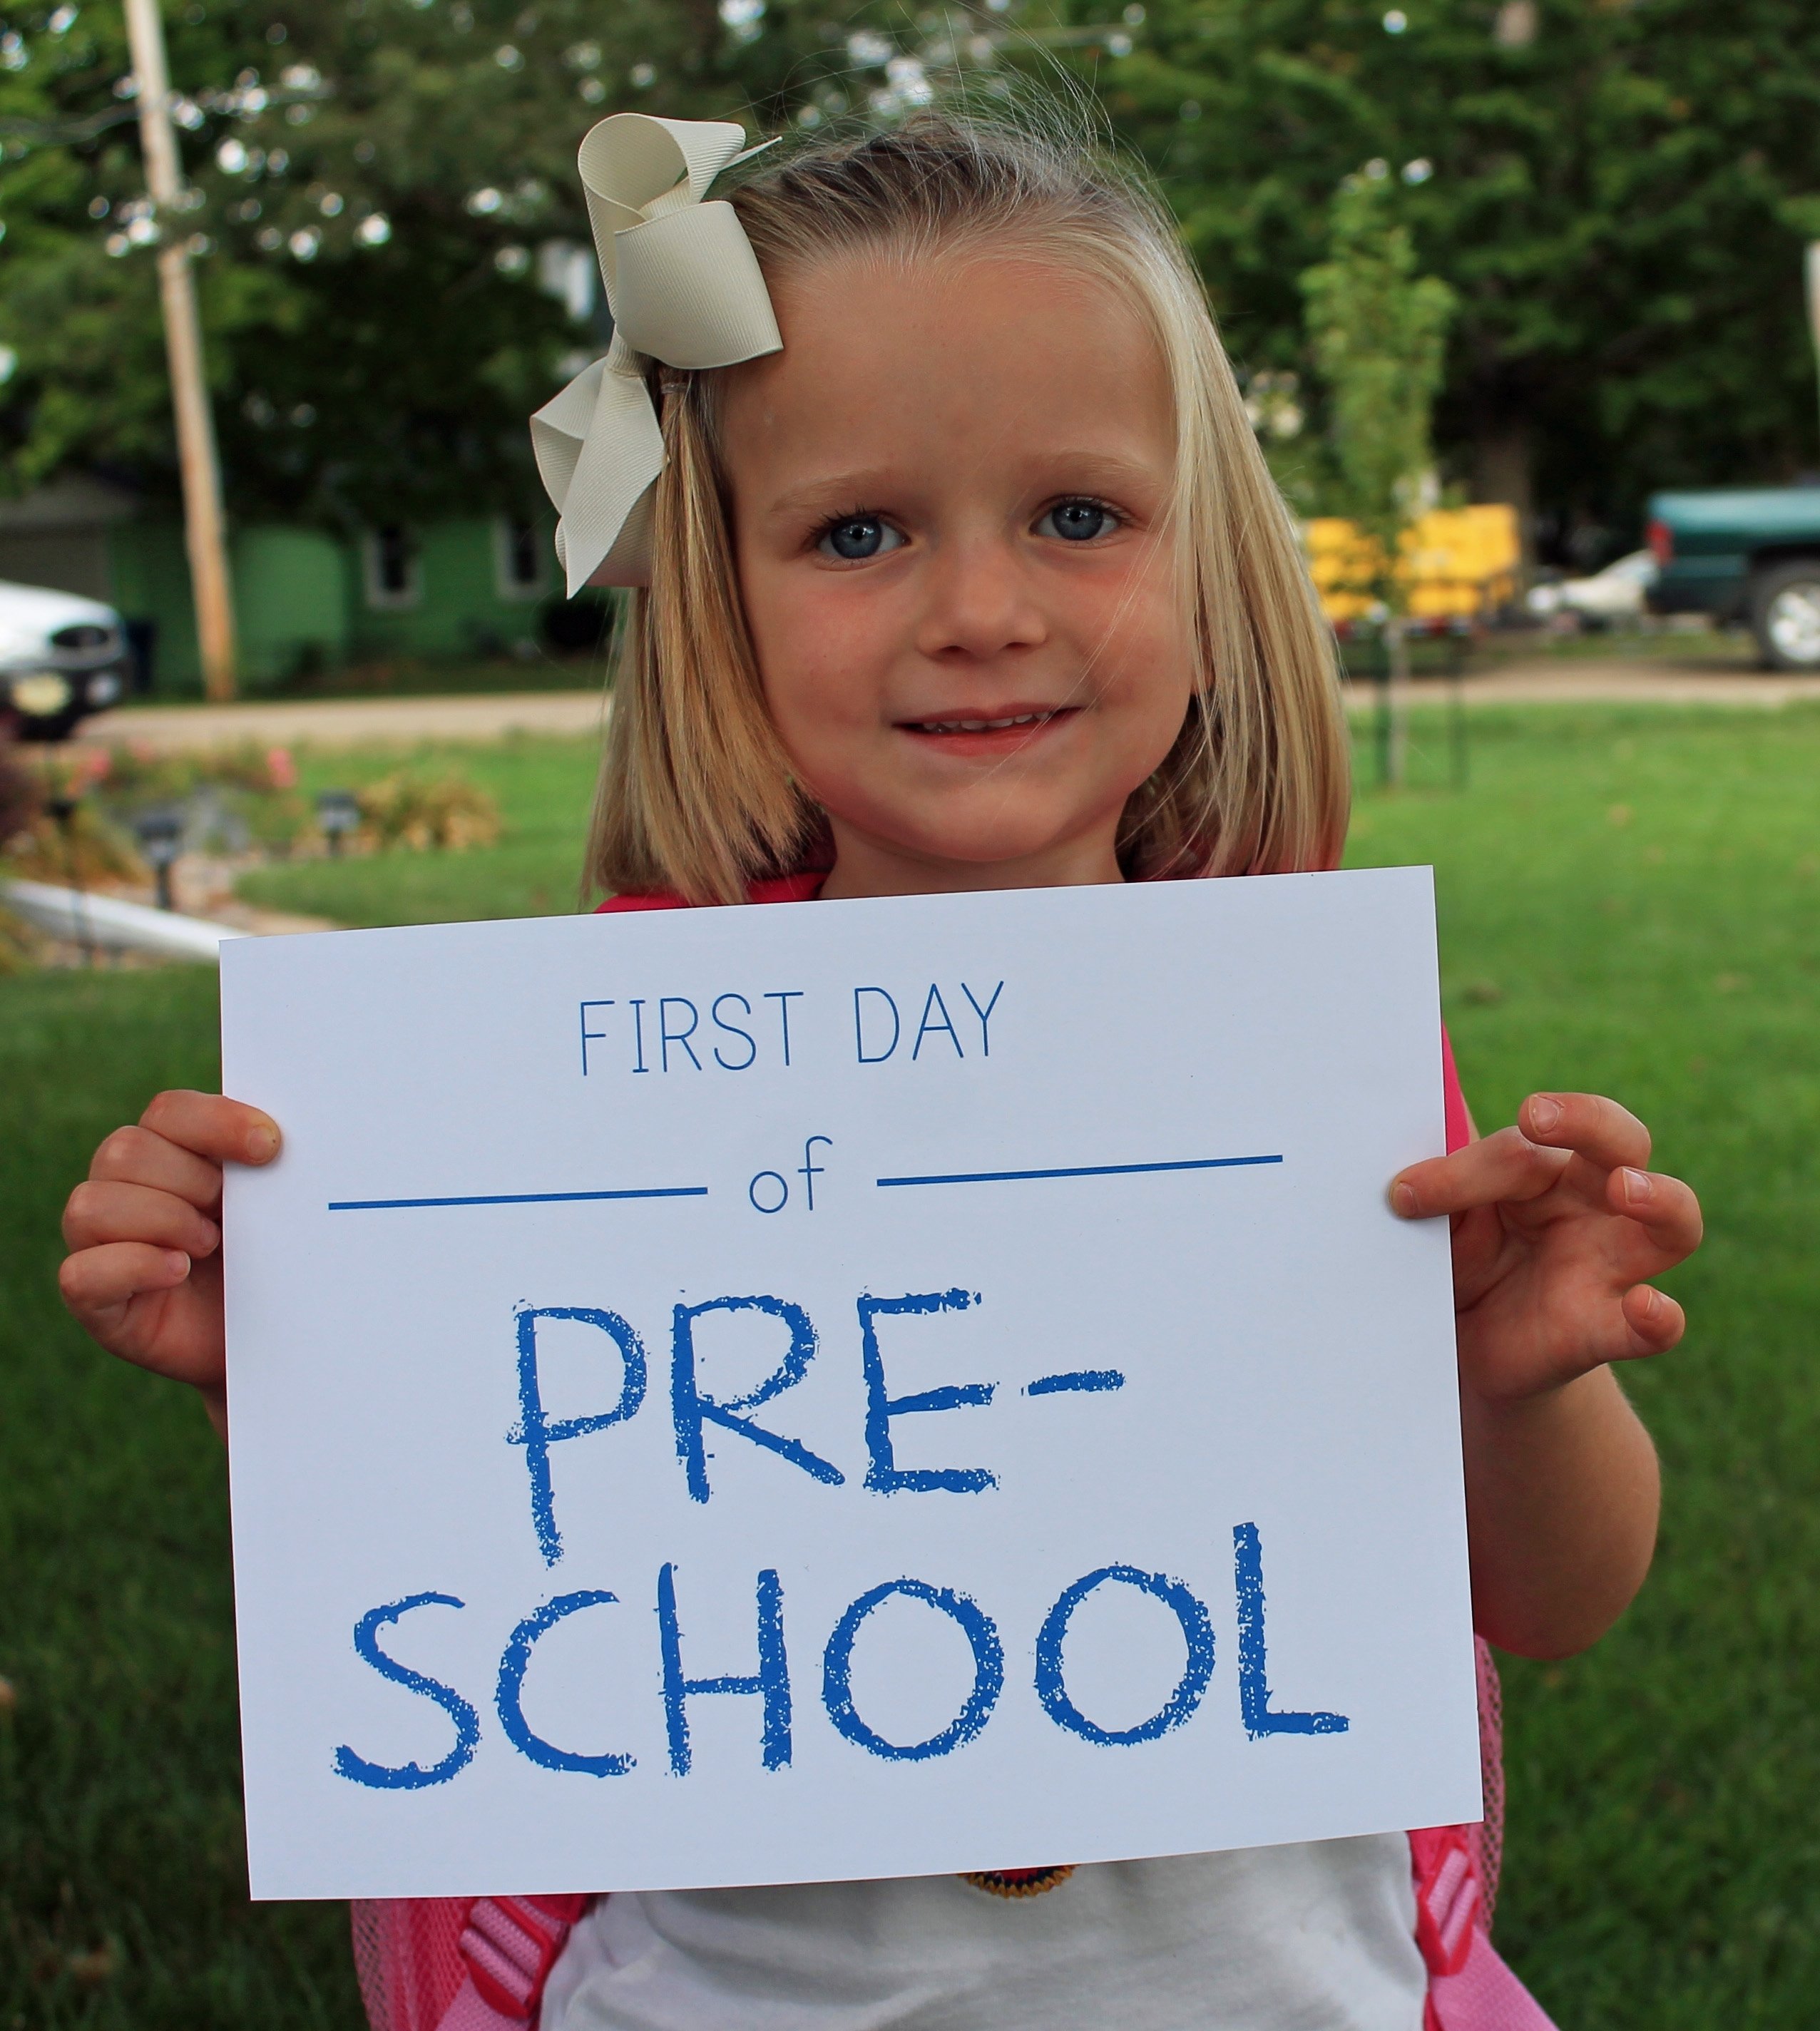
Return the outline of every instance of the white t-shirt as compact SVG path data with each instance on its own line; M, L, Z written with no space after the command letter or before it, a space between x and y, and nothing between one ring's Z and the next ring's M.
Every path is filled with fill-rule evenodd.
M1008 1899L953 1876L711 1891L615 1894L600 1901L576 1929L550 1977L542 2031L1421 2031L1427 1977L1414 1938L1415 1912L1407 1837L1392 1835L1081 1868L1042 1895Z

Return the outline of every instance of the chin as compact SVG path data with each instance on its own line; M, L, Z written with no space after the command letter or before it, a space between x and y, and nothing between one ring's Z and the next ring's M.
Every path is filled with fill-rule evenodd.
M1001 822L949 828L919 834L911 849L930 859L976 866L1023 863L1066 848L1071 842L1071 830L1051 825L1007 825Z

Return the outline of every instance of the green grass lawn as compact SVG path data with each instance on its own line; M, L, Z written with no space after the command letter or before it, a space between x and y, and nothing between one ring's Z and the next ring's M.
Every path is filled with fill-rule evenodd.
M1473 788L1468 794L1367 797L1354 825L1355 863L1431 860L1438 866L1445 1002L1467 1089L1482 1126L1501 1124L1534 1086L1577 1086L1617 1094L1653 1126L1659 1165L1688 1176L1706 1202L1708 1241L1671 1283L1693 1321L1684 1350L1627 1377L1665 1457L1667 1502L1658 1564L1635 1611L1601 1646L1565 1666L1508 1669L1511 1836L1500 1940L1565 2027L1807 2026L1816 2020L1820 1955L1820 1387L1810 1373L1818 1306L1812 1246L1820 1194L1820 714L1606 714L1583 707L1571 715L1472 715Z
M1695 616L1678 616L1675 627L1625 622L1576 633L1556 633L1540 628L1489 634L1477 647L1472 667L1489 673L1510 661L1596 665L1636 660L1686 665L1695 670L1734 669L1743 673L1758 666L1755 640L1741 624L1723 628L1695 624Z
M1638 1608L1594 1653L1561 1667L1509 1667L1510 1835L1500 1942L1567 2031L1806 2030L1820 1982L1820 1384L1811 1377L1811 1232L1819 1219L1820 714L1581 710L1472 714L1471 788L1363 796L1352 846L1356 863L1433 860L1439 871L1446 1001L1465 1083L1482 1126L1502 1122L1531 1086L1583 1085L1619 1094L1657 1129L1659 1162L1691 1177L1708 1202L1707 1248L1672 1281L1694 1318L1687 1348L1630 1380L1664 1453L1669 1495L1661 1559ZM240 1839L223 1470L200 1411L180 1394L95 1355L61 1315L52 1284L59 1202L96 1139L161 1084L213 1079L214 976L174 971L0 981L0 1421L7 1438L0 1493L0 1670L17 1687L17 1711L0 1723L0 2025L194 2031L358 2025L338 1908L247 1905ZM260 900L360 922L569 906L592 770L585 747L527 741L461 760L501 797L513 832L489 852L274 870L259 877ZM1418 719L1415 780L1445 780L1442 722Z
M181 1391L100 1357L64 1315L54 1283L61 1201L107 1126L134 1116L159 1084L218 1083L214 970L185 967L153 973L49 974L0 980L0 1673L13 1683L17 1705L0 1723L0 2025L147 2031L293 2031L360 2025L342 1913L330 1906L250 1906L241 1834L224 1458L197 1404Z

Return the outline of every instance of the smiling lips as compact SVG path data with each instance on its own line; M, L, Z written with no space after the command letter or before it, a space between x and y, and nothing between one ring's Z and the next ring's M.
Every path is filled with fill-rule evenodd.
M993 755L1022 745L1053 727L1072 719L1080 708L1072 706L1017 708L990 716L982 713L963 712L934 719L898 721L898 730L941 747L945 752Z

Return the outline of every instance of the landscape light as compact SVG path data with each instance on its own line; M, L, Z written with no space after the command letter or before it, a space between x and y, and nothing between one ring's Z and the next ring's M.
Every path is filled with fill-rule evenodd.
M134 821L134 829L144 857L153 868L156 883L158 906L166 911L174 911L171 870L181 852L185 827L182 813L170 808L160 808L145 811Z
M320 792L316 798L318 822L328 842L330 855L340 855L344 837L358 825L361 814L354 794L345 790L333 790Z

